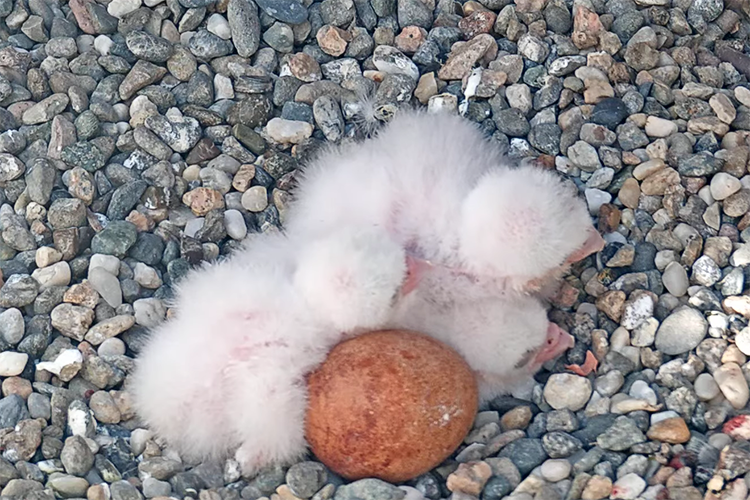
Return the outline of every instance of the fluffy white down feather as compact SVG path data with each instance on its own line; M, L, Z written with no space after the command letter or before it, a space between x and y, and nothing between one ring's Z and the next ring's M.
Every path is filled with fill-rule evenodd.
M372 139L359 144L327 148L303 172L287 217L286 228L292 234L324 234L342 225L354 225L376 228L422 258L471 273L511 279L515 288L547 274L564 263L565 259L584 242L592 224L584 201L568 190L558 173L531 166L510 168L495 144L485 138L475 124L449 113L428 114L420 111L407 111L399 114Z
M376 243L364 231L341 231L309 244L313 251L305 252L306 245L277 234L253 238L244 250L220 263L208 265L187 275L175 290L175 316L155 329L139 357L128 386L142 420L188 460L223 458L235 451L246 475L265 465L290 462L305 453L304 426L306 395L304 376L322 362L330 348L349 330L374 327L386 318L405 273L403 250L387 242Z

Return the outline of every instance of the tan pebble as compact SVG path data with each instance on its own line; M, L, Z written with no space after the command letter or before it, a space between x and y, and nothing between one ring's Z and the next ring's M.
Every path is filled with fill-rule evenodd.
M212 188L199 187L184 194L182 200L185 204L189 206L195 215L199 216L203 216L212 210L224 208L224 200L222 194Z
M317 31L316 38L320 47L326 54L337 57L343 54L346 50L349 41L351 41L351 35L347 32L337 27L329 25L324 25Z
M430 98L438 93L438 85L434 72L429 72L420 77L418 84L414 93L415 97L423 104L427 104Z
M597 310L598 309L605 313L608 317L614 321L618 321L622 315L625 305L627 295L623 292L618 290L609 291L601 295L596 301Z
M663 196L669 186L679 184L681 179L679 173L671 167L667 167L652 174L645 178L641 183L641 191L644 195L651 196Z
M460 464L457 470L448 476L447 481L447 488L453 492L458 491L479 497L484 486L492 474L492 468L485 462L469 462L471 463Z
M623 184L617 196L624 206L633 210L637 209L641 192L639 184L637 180L633 178L627 178Z
M610 495L612 488L612 481L608 477L595 475L591 477L587 483L581 496L582 500L602 500Z
M640 163L634 168L633 173L633 177L638 180L643 180L648 177L652 175L665 168L666 168L666 164L663 160L659 159L652 159L645 162Z
M424 42L427 36L427 32L424 28L417 26L406 26L395 39L395 46L400 50L406 54L414 54Z
M530 408L527 406L519 406L505 413L501 419L501 428L505 431L516 429L525 429L528 425L533 415Z
M31 383L27 380L21 377L13 376L5 379L2 383L2 394L6 397L12 394L20 396L25 400L33 391Z
M252 164L242 164L233 179L232 185L237 191L241 192L245 192L249 188L252 181L255 175L255 166Z
M100 296L98 292L93 288L88 280L84 280L83 282L73 285L67 290L63 296L63 302L70 303L87 307L91 309L95 308L99 301Z
M151 230L155 227L154 221L147 215L137 211L138 210L132 210L125 220L130 222L135 225L138 232L147 232Z
M678 444L687 442L690 438L690 432L686 424L683 419L679 417L675 417L657 422L650 427L646 435L651 439L673 444Z
M275 496L280 500L301 500L300 498L293 494L291 490L288 485L284 484L279 486L276 490ZM272 498L273 500L273 495Z

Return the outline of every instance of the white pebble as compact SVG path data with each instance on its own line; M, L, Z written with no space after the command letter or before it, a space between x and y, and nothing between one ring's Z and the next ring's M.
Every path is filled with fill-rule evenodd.
M98 348L96 353L100 356L117 355L124 355L126 351L126 347L124 342L120 338L112 337L104 340Z
M658 402L657 397L653 389L645 382L641 380L636 380L631 386L629 393L631 397L638 399L646 400L650 404L655 406Z
M643 492L646 487L646 481L634 473L629 473L619 479L614 483L611 495L611 499L634 500Z
M314 129L313 125L307 122L295 120L291 120L275 117L270 120L266 126L266 131L269 137L275 142L283 144L298 144L304 141L310 137Z
M135 313L136 323L142 326L148 327L152 327L156 326L163 321L166 315L166 308L160 299L154 298L147 298L145 299L139 299L134 302L133 306Z
M566 373L551 375L544 388L543 394L548 403L556 410L568 409L573 411L577 411L585 406L591 394L592 390L591 382L587 379L577 375Z
M217 73L214 77L215 99L217 101L224 99L233 99L235 96L231 79L228 77Z
M25 325L22 312L16 308L11 308L0 314L0 334L4 340L10 344L14 345L21 341L25 332Z
M134 280L146 289L151 289L153 290L159 288L162 284L162 280L155 269L140 262L137 262L134 268Z
M678 128L677 124L670 120L668 120L654 116L650 116L646 119L645 132L650 137L667 137L677 132Z
M679 262L673 261L668 264L662 275L662 280L665 287L670 293L676 297L681 297L685 295L689 286L689 282L686 270L684 268Z
M78 372L82 366L83 360L83 354L77 349L66 349L58 354L54 361L41 362L36 365L37 370L43 370L60 377L62 374L65 381L72 379Z
M737 334L735 338L735 342L737 347L742 353L746 355L750 355L750 327L745 327Z
M102 56L109 55L111 49L114 43L108 36L104 35L98 35L94 41L94 47L97 52Z
M750 91L747 87L737 86L734 90L734 94L736 99L742 104L746 106L750 106Z
M216 35L225 40L231 39L231 32L229 24L226 18L221 15L217 13L213 13L209 18L207 22L206 29L210 32Z
M71 275L70 265L65 261L61 261L47 267L34 270L32 275L40 284L40 289L43 290L55 286L65 286L70 283Z
M268 205L268 197L266 188L263 186L251 186L242 196L241 201L242 207L251 212L262 212Z
M104 268L106 271L115 276L119 275L120 261L117 257L111 255L97 254L93 254L90 259L88 268L89 272L96 267Z
M650 424L653 425L659 422L673 418L679 418L679 414L677 412L670 410L664 411L651 414L650 420Z
M153 432L147 429L141 428L137 428L132 431L130 437L130 445L132 453L136 456L140 455L145 450L147 441L153 438Z
M107 12L112 16L120 19L140 8L142 3L141 0L112 0L107 7Z
M89 270L88 279L91 285L111 307L116 308L122 304L122 291L119 280L111 273L103 267L95 267Z
M734 408L741 409L745 406L750 398L750 389L741 369L739 365L735 363L726 363L714 371L714 378L724 396Z
M586 189L584 193L588 206L589 210L592 215L598 215L599 210L602 205L608 203L612 200L612 196L610 193L597 189Z
M710 401L720 394L720 389L712 375L708 373L701 373L696 379L694 383L694 389L698 398L704 401Z
M564 459L548 459L541 466L541 473L544 479L550 482L558 482L568 477L572 468L570 462Z
M247 234L247 227L243 216L238 210L232 209L224 211L224 221L227 233L230 237L236 240L243 240Z
M43 268L49 266L58 262L62 259L62 253L56 249L52 247L43 246L37 249L35 255L35 262L38 268Z
M740 180L733 176L724 172L718 172L713 177L710 184L710 192L712 197L716 200L723 200L739 191L742 187Z
M0 376L5 377L16 376L22 373L28 359L28 354L10 351L5 351L0 353Z

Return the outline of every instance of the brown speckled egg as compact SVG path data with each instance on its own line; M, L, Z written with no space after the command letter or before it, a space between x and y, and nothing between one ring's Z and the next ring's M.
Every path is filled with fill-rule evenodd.
M391 482L406 481L424 473L438 465L454 452L471 428L478 406L477 385L471 369L459 355L443 344L425 335L413 332L395 330L368 333L341 343L332 350L323 364L308 377L309 401L306 419L306 436L314 454L333 471L348 479L375 477Z

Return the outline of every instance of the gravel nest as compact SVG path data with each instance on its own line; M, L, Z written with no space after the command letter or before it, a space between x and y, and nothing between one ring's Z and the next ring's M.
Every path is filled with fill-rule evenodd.
M56 498L135 500L142 498L372 500L452 500L747 499L750 465L750 389L750 296L743 294L750 274L750 89L749 0L470 0L462 4L449 0L191 0L0 0L0 307L0 499L49 500ZM578 344L515 396L498 398L481 411L466 442L447 463L403 486L365 479L348 485L313 459L242 479L236 462L185 464L138 422L122 386L148 331L166 317L170 287L194 265L226 256L249 233L281 228L297 169L320 144L360 139L375 119L386 120L400 105L415 104L464 113L517 159L530 158L571 178L578 186L609 245L574 268L555 300L552 318L574 334ZM565 364L583 364L588 350L600 361L597 371L584 377L565 370Z

